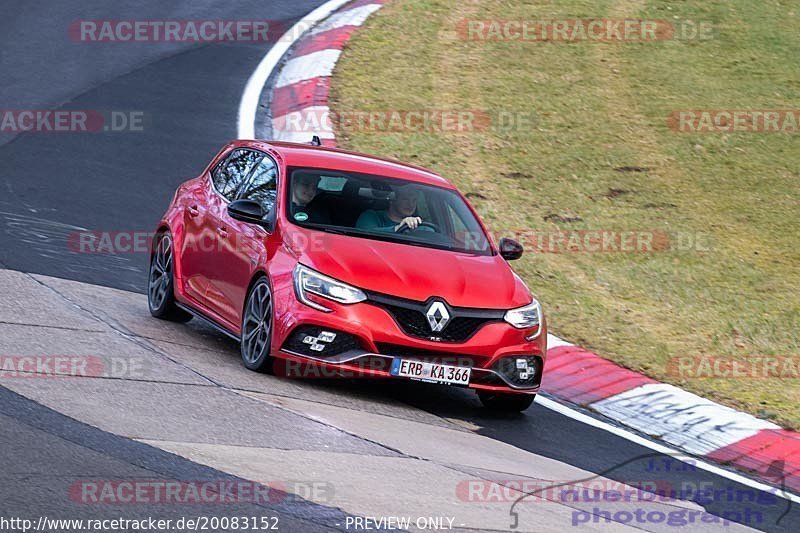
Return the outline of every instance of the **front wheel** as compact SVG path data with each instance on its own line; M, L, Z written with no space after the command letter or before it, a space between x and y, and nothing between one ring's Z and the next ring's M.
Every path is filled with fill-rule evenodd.
M484 392L482 391L477 393L480 400L484 407L491 410L501 412L521 412L529 408L533 403L535 398L535 394L522 394L504 393Z
M148 304L151 315L157 318L179 322L185 322L191 319L191 315L176 306L174 295L173 243L170 233L166 232L155 235L148 279Z
M241 354L244 364L248 369L260 372L270 372L272 367L272 359L270 351L273 316L273 306L271 290L266 278L260 278L252 288L248 296L243 314L241 344Z

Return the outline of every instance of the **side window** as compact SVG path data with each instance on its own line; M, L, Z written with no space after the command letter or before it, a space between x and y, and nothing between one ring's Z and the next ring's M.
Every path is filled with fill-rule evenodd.
M234 151L231 155L216 168L212 175L213 181L217 191L230 201L233 200L240 185L253 169L256 164L262 156L259 153L244 149L239 149Z
M257 165L252 175L240 193L238 198L258 201L266 213L273 209L276 200L277 190L277 178L278 170L276 165L272 158L265 156Z

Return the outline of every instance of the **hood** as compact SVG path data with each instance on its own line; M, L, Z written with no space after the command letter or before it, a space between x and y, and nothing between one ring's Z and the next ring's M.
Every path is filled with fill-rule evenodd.
M433 296L441 297L451 306L496 309L510 309L531 303L531 292L500 255L481 256L344 235L339 235L303 229L295 226L285 241L300 262L324 274L363 289L422 302Z

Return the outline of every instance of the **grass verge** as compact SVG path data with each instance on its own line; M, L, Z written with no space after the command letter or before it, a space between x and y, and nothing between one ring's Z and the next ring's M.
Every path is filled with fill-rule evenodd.
M337 132L341 146L424 165L441 173L465 192L495 233L526 231L527 244L541 241L547 232L652 230L669 237L669 246L649 252L592 252L583 247L556 246L557 254L535 248L513 265L542 301L553 332L630 368L789 427L800 428L800 381L791 364L778 368L783 377L697 378L675 371L675 357L753 364L753 358L800 357L800 133L676 133L665 118L676 110L721 109L797 109L800 100L799 11L778 3L747 0L689 0L682 2L568 0L530 4L493 0L396 0L374 15L349 43L335 71L331 100L334 111L441 110L486 110L494 121L488 129L470 133L398 133L350 130ZM595 18L709 21L715 29L712 39L647 42L532 42L464 39L457 29L464 20L526 20ZM502 116L528 118L530 123L499 124Z

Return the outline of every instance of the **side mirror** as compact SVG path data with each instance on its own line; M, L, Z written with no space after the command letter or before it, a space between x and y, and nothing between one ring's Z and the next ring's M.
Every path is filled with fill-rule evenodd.
M265 213L260 203L252 200L242 199L233 201L229 204L227 209L228 213L231 218L249 223L256 224L263 226L270 230L272 225L269 220L265 220L267 213Z
M519 259L522 255L524 250L522 245L515 240L508 238L502 238L499 242L499 249L501 257L509 261Z

